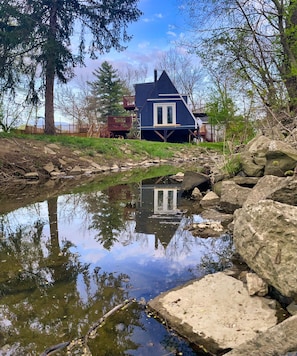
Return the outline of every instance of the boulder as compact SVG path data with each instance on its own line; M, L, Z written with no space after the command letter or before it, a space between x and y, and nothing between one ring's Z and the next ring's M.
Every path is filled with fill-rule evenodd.
M234 181L228 180L229 181L224 181L222 182L221 193L220 206L223 211L227 213L232 213L237 209L242 207L252 189L250 188L242 187L236 184Z
M296 270L297 252L296 235L297 237L297 207L270 200L261 200L255 204L250 205L245 204L242 209L235 210L234 217L233 239L236 250L242 257L249 267L254 271L270 285L274 287L282 294L288 297L297 298L297 274Z
M258 136L247 144L244 151L240 154L242 170L248 176L259 177L263 175L268 175L285 176L287 171L294 171L297 163L297 150L287 143L279 140L272 140L264 136Z
M201 199L200 204L203 208L207 208L214 207L220 202L220 200L219 196L215 193L211 191L210 191Z
M183 181L181 185L181 190L185 192L190 192L196 187L205 186L209 186L210 182L210 177L202 173L187 171L184 175Z
M266 152L270 143L271 139L268 138L268 137L261 135L259 135L255 137L255 138L248 142L246 146L245 147L245 151L247 151L253 154L261 152Z
M269 329L265 332L261 332L252 339L242 344L231 351L225 354L225 356L249 356L253 355L266 356L280 355L285 356L292 356L296 355L296 352L290 352L297 349L297 340L296 336L297 332L297 315L291 317L287 319L281 323Z
M282 141L271 141L268 147L268 152L267 150L266 156L267 162L266 162L264 174L267 175L269 174L279 176L284 176L287 171L295 169L297 162L297 151L288 144Z
M258 153L242 152L240 156L241 166L242 170L247 176L252 177L259 177L263 176L266 162L265 155L264 153ZM261 157L261 160L258 158Z
M293 177L279 177L271 175L266 175L259 180L246 199L245 204L254 204L261 200L266 199L271 199L283 203L291 205L297 205L297 180Z
M220 352L227 349L234 348L256 336L259 332L263 332L277 324L277 320L275 306L275 301L257 296L252 297L248 295L247 289L242 282L221 272L208 275L197 281L193 281L183 286L162 294L148 303L149 307L155 311L161 318L165 319L167 324L191 342L197 345L202 345L210 352L216 355Z

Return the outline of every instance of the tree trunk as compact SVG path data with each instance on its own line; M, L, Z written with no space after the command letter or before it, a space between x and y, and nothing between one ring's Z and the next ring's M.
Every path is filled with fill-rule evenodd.
M46 74L46 78L45 99L45 134L51 135L55 135L54 112L54 87L55 71L53 63L47 63Z
M56 0L53 0L50 11L50 21L49 32L47 41L46 60L46 67L45 72L46 72L45 95L45 134L53 135L55 134L54 113L54 90L55 72L57 53L56 45L57 23L57 4Z

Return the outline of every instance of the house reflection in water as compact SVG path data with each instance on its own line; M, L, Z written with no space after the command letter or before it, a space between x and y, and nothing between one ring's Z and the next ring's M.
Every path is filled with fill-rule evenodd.
M180 195L179 193L180 189L180 184L170 184L162 183L161 180L156 179L154 180L149 180L142 182L140 189L141 191L139 202L136 211L136 226L135 231L139 233L151 234L155 234L155 248L157 249L160 243L165 249L168 244L175 233L180 223L182 215L178 207Z

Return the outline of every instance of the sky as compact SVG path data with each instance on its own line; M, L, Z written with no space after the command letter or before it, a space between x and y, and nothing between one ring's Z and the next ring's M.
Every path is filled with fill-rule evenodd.
M99 68L101 63L105 60L112 64L114 68L121 70L128 64L138 68L140 64L147 63L149 70L149 74L152 78L155 64L158 58L161 54L170 48L174 47L174 43L184 36L182 15L179 8L180 0L140 0L137 7L144 13L138 21L129 25L128 30L128 34L133 36L132 40L126 44L127 48L125 51L119 53L113 50L109 53L101 56L96 60L90 60L86 58L86 68L81 68L76 71L77 76L87 80L91 79L92 73L95 69Z

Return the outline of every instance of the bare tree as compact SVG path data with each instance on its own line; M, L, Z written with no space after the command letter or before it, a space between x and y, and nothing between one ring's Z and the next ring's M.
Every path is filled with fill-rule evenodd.
M297 73L296 69L297 63L297 38L296 34L297 20L297 8L296 1L262 0L249 1L239 0L216 0L212 2L205 0L197 2L193 0L185 0L187 12L191 15L189 24L193 34L188 44L203 60L205 66L211 65L229 72L240 85L240 90L254 91L267 109L267 112L272 113L277 116L286 110L286 118L295 116L297 109Z
M11 129L16 128L22 124L27 123L34 109L34 105L29 105L26 101L24 97L20 97L10 94L1 93L3 94L0 97L0 128L5 132L9 132Z
M78 85L74 85L60 86L56 94L56 109L57 109L74 123L78 125L85 124L90 124L96 121L96 117L94 115L94 111L90 109L89 105L90 95L89 88L86 82L80 81Z
M133 66L128 64L125 68L118 71L118 73L127 90L127 95L134 95L134 84L146 82L148 75L148 66L146 63L142 63L136 68Z
M202 88L203 80L205 76L205 72L201 65L194 64L194 57L188 53L184 51L180 51L175 48L173 48L168 51L163 53L163 54L159 59L156 64L156 68L159 70L165 70L170 77L173 82L180 93L187 95L189 102L193 110L197 109L201 107L201 95L198 90ZM196 61L197 63L197 56Z

